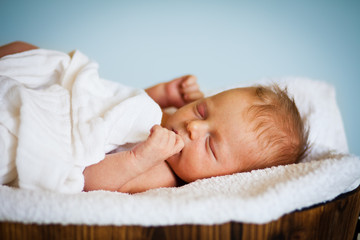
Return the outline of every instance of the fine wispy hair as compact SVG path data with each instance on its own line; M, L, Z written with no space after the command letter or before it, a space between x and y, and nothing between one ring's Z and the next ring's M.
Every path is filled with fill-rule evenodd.
M298 162L305 158L310 147L308 141L309 131L300 115L300 114L293 98L288 96L287 88L282 89L276 84L274 83L268 86L258 85L255 86L255 94L258 99L257 103L248 108L248 116L250 116L251 125L261 150L257 152L258 158L261 160L263 167L288 164Z

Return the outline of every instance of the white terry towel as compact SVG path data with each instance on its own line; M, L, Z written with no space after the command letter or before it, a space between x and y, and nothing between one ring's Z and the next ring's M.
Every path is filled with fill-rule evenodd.
M87 166L98 162L104 158L105 154L120 145L145 140L152 125L160 123L162 114L159 107L143 90L135 89L102 79L98 75L98 65L90 60L78 50L69 54L43 49L37 49L0 58L0 156L0 183L5 184L11 182L18 176L18 183L21 188L54 190L66 193L80 192L83 188L83 169Z

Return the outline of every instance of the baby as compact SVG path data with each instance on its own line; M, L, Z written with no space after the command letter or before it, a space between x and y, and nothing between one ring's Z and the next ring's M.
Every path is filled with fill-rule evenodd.
M89 166L84 170L85 182L85 191L100 189L132 193L144 191L151 188L179 186L184 182L190 182L200 179L246 171L284 164L295 163L303 157L308 147L307 140L308 135L294 101L289 98L286 93L277 86L265 87L261 86L232 89L207 98L203 98L194 76L189 75L150 88L145 91L163 108L171 106L180 107L174 114L169 115L164 113L161 126L155 125L146 141L141 143L130 151L125 151L107 155L105 159L97 164Z
M308 147L307 140L308 135L294 101L288 97L287 93L276 85L268 87L260 86L232 89L204 99L194 75L187 75L146 89L147 94L162 108L175 107L179 109L173 114L163 113L161 125L153 126L147 139L130 150L107 154L103 160L95 164L86 167L83 173L85 181L84 192L99 189L131 193L140 192L153 188L178 186L182 184L204 178L254 170L284 164L294 163L303 158ZM16 42L0 48L0 57L10 54L38 48L32 45L21 42Z

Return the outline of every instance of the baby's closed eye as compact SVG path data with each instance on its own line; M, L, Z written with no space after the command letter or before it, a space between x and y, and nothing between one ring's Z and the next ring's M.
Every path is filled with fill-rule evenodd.
M213 145L213 140L210 135L207 139L206 143L207 147L208 148L210 152L217 161L217 156L215 152L214 143Z
M199 114L202 119L208 118L207 117L207 113L208 115L207 110L206 103L203 101L196 105L196 109L198 114Z

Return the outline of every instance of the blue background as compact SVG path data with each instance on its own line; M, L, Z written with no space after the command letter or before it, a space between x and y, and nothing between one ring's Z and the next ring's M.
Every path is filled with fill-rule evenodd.
M177 76L190 73L197 75L202 89L212 89L267 77L300 76L326 81L336 86L337 98L341 111L351 152L360 156L360 128L358 127L360 115L360 34L360 1L228 1L94 1L38 1L0 0L0 45L16 40L23 40L44 48L53 49L68 52L74 49L80 50L99 63L101 76L107 79L124 82L136 87L144 88L161 81L169 80Z

